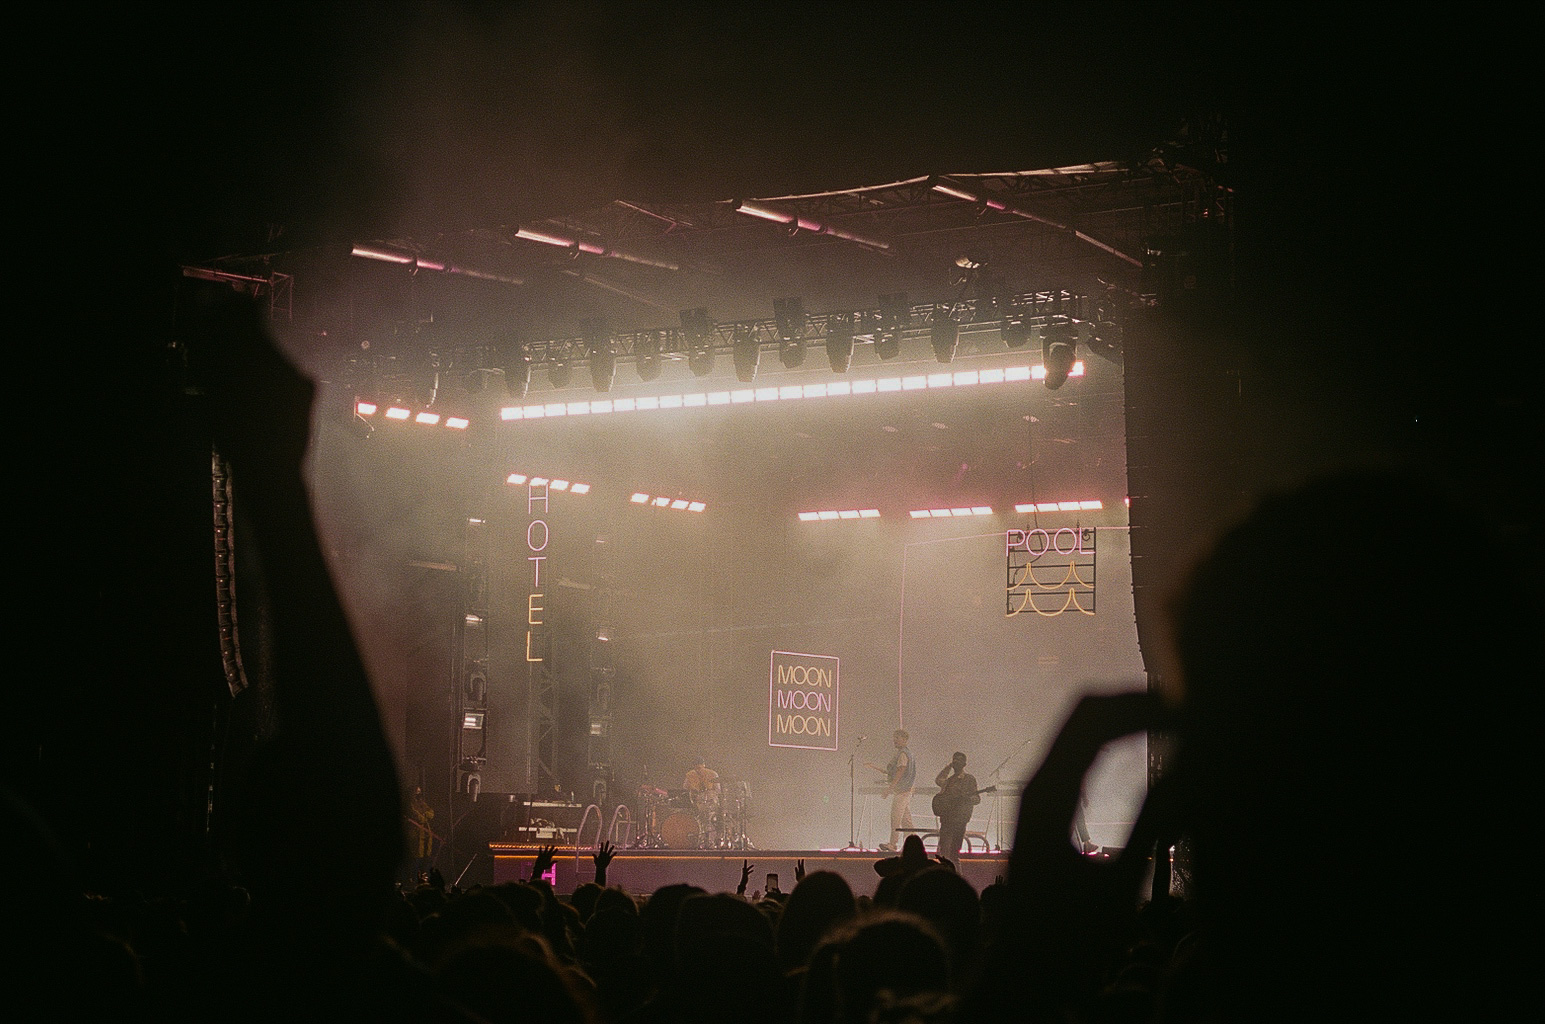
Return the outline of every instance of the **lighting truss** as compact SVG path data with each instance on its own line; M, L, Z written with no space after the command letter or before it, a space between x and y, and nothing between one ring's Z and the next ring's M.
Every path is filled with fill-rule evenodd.
M1003 330L1024 332L1023 345L1036 330L1060 318L1080 329L1079 343L1088 343L1095 333L1097 309L1106 297L1056 290L1039 290L1010 295L966 298L946 303L918 303L902 306L893 301L883 316L880 307L804 314L801 338L810 347L850 338L857 344L874 344L877 333L891 333L899 341L919 341L929 361L936 359L931 343L935 323L941 315L957 322L959 339L976 339L979 352L985 352ZM644 328L615 332L608 355L618 361L684 360L695 353L703 356L702 373L711 372L714 356L733 357L736 340L773 347L781 352L786 338L776 315L765 319L713 321L704 309L685 310L681 326ZM584 334L526 341L520 356L531 364L561 364L571 369L588 351ZM444 349L445 355L455 358L457 348ZM902 362L914 361L911 356L903 356Z

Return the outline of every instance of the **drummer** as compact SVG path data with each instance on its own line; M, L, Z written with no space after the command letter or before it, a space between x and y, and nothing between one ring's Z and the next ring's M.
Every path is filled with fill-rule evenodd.
M698 756L693 759L693 768L685 774L684 785L689 799L694 807L702 808L705 804L716 804L720 788L719 773L706 767L704 758Z

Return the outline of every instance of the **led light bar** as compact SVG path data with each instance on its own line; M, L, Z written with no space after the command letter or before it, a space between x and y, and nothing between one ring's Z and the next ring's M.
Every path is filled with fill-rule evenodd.
M971 506L914 510L909 513L910 517L915 519L965 517L990 515L994 514L992 508L987 506Z
M539 419L566 416L720 406L751 403L903 392L1046 379L1045 366L1025 364L991 369L834 381L828 383L709 391L681 392L659 396L564 403L551 403L503 407L499 413L502 421ZM1086 371L1083 360L1076 360L1069 377L1083 377Z
M799 521L806 522L880 518L882 514L876 509L853 510L837 510L810 511L798 513Z
M826 383L699 392L681 392L663 395L589 401L555 402L501 408L500 420L508 421L703 407L915 391L1046 379L1044 365L1020 365L990 369L836 381ZM471 424L467 417L445 416L425 410L417 413L404 407L388 406L384 414L387 419L408 420L427 425L442 425L448 429L467 430ZM381 409L376 402L356 401L354 413L363 418L375 417ZM1068 376L1081 378L1086 372L1084 360L1076 360Z
M630 503L660 508L692 512L703 512L706 508L706 502L696 500L652 495L642 492L634 492L629 499Z
M444 416L436 412L425 410L415 413L410 409L399 406L388 406L383 414L386 419L401 421L412 421L418 424L431 426L442 425L447 429L466 430L470 425L470 420L465 417L452 415ZM381 410L377 403L368 401L357 401L354 405L354 414L362 418L371 418Z
M1015 511L1021 513L1054 512L1082 511L1101 510L1104 506L1100 500L1081 500L1079 501L1057 501L1015 504Z
M1036 365L1031 368L1031 378L1038 381L1046 379L1047 371L1044 365ZM1085 373L1085 367L1082 360L1076 360L1072 368L1069 373L1069 377L1082 377Z
M505 481L508 485L515 486L527 485L531 487L546 487L551 491L567 492L573 494L588 494L591 489L591 485L560 478L552 478L540 476L532 476L516 472L508 474Z

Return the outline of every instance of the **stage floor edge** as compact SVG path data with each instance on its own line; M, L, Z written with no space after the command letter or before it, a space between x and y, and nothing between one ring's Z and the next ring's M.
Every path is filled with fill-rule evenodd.
M876 851L824 850L674 850L620 849L608 869L607 882L635 894L648 894L667 884L688 883L712 892L733 892L739 881L744 861L754 865L748 893L764 888L767 873L776 873L784 892L793 890L797 862L802 859L807 873L822 870L837 872L846 879L856 895L872 895L881 877L873 870L876 862L894 854ZM567 894L581 883L595 880L591 848L560 847L555 862L557 892ZM496 884L521 880L529 873L536 851L532 846L490 842ZM978 892L1008 871L1009 851L962 853L959 870Z

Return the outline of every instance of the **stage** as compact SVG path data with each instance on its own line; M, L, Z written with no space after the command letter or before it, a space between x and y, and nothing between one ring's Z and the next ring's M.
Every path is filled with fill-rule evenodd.
M776 874L785 893L794 889L796 863L802 859L807 873L824 870L842 874L857 895L872 895L881 877L874 871L875 862L895 854L870 850L672 850L620 849L608 868L607 881L634 894L648 894L665 885L682 882L699 886L710 892L733 892L737 888L744 861L754 866L747 894L764 888L768 872ZM560 847L555 863L555 890L567 894L580 884L594 879L593 849L585 848L576 853L573 847ZM494 842L488 845L494 859L494 883L523 880L529 872L537 850L533 846ZM978 892L1008 871L1009 851L962 853L959 870Z

